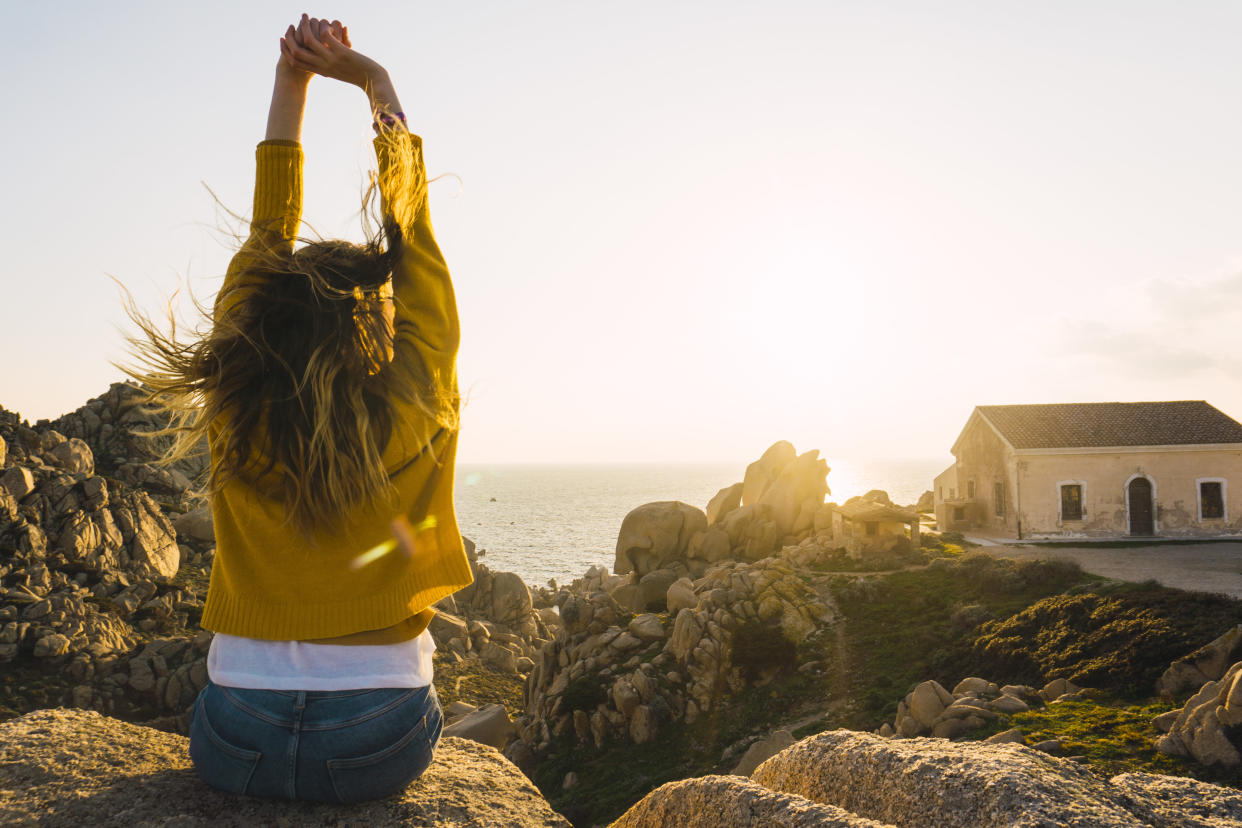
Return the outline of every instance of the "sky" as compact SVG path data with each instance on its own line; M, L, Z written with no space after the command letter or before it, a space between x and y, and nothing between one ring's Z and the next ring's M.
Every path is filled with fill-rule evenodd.
M1237 66L1242 5L1231 2L677 2L344 2L323 10L255 0L197 5L149 2L21 4L5 12L11 38L0 56L6 83L0 316L0 404L33 420L71 411L121 378L127 324L114 276L153 312L180 288L209 303L234 245L227 209L245 215L251 204L254 145L262 139L280 35L303 11L347 22L355 47L389 69L413 130L424 137L436 234L455 278L463 333L458 372L467 398L458 458L466 462L750 461L779 438L836 459L944 458L975 404L1203 399L1242 419L1242 353L1235 345L1242 318L1242 78ZM320 77L312 82L305 128L307 221L322 235L357 239L363 172L373 164L368 106L360 90Z

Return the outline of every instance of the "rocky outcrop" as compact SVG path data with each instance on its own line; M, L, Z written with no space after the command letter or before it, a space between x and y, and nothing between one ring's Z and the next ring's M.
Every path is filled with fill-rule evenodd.
M168 427L168 418L145 403L145 393L132 383L114 383L107 392L87 402L84 406L47 424L52 432L61 435L71 443L76 439L88 447L98 471L132 486L139 486L161 497L180 497L202 480L208 468L208 447L204 444L197 453L170 466L159 466L153 462L171 442L171 436L153 437L152 433Z
M1242 659L1242 624L1230 629L1216 639L1184 657L1173 662L1156 683L1156 693L1169 698L1196 691L1209 681L1219 680L1231 666Z
M961 679L951 693L934 680L921 682L899 702L895 721L891 726L886 724L878 731L879 735L906 738L929 735L941 738L955 738L998 721L1005 723L1011 715L1056 702L1079 697L1083 689L1064 679L1054 679L1038 690L1025 685L998 685L979 676Z
M206 681L204 656L211 637L194 628L203 603L194 581L203 586L214 550L203 537L178 537L169 515L180 516L180 504L195 502L187 481L174 491L164 490L159 503L147 491L100 472L135 464L135 459L111 455L105 463L98 460L99 449L80 437L68 436L45 422L30 427L0 408L0 442L6 446L0 486L0 660L16 676L27 670L57 676L57 681L37 681L42 697L31 701L37 705L75 705L173 728L184 724L185 710ZM139 393L123 384L57 424L100 419L92 440L107 421L111 448L142 442L130 433L124 405ZM142 420L151 429L162 423Z
M1206 682L1186 703L1180 710L1164 714L1153 721L1156 727L1167 732L1155 742L1156 749L1166 754L1191 758L1205 765L1236 766L1242 763L1242 746L1238 726L1242 724L1242 661L1231 666L1219 680Z
M831 526L823 514L829 468L814 449L799 456L791 443L780 441L769 448L760 459L747 468L744 482L721 489L707 504L706 512L679 501L654 502L635 508L624 519L618 537L613 571L618 575L630 576L630 580L617 585L627 590L616 598L622 605L641 610L655 608L641 585L642 580L655 573L667 583L682 577L700 578L710 566L725 560L756 561L776 553L783 546L799 543L814 533L827 534L819 540L824 544L831 542Z
M429 769L400 796L345 807L239 797L214 791L199 780L190 763L185 737L125 723L90 711L42 710L0 724L0 823L73 827L84 826L176 825L180 826L257 825L333 826L342 824L388 826L407 825L568 826L520 772L494 749L465 739L443 738Z
M1080 765L1015 744L956 743L935 739L886 740L872 735L840 730L808 738L781 751L758 767L749 781L736 777L710 776L667 784L651 792L614 823L612 828L654 828L667 825L743 827L776 826L885 826L905 828L1031 828L1053 825L1075 828L1225 828L1242 826L1242 792L1183 778L1127 773L1105 780Z
M735 776L707 776L698 778L667 783L649 794L612 824L610 828L738 828L891 828L875 821L854 815L834 806L815 803L795 795L778 793Z
M1159 828L1242 826L1242 793L1186 779L1128 774L1107 781L1079 765L1015 744L955 743L938 739L887 740L873 735L839 730L808 738L768 760L753 774L753 781L774 791L841 808L856 815L898 826L971 826L975 828L1017 828L1052 825L1092 828L1155 826Z
M680 608L674 613L631 613L602 589L586 595L565 588L558 596L562 626L540 650L526 688L526 715L518 719L518 733L528 749L536 755L549 749L555 738L570 735L579 742L599 746L616 739L642 744L656 739L664 725L676 721L692 724L702 715L715 709L724 697L773 680L779 673L799 670L799 647L835 620L831 611L782 558L772 557L753 563L728 561L715 565L702 578L675 582L667 588Z

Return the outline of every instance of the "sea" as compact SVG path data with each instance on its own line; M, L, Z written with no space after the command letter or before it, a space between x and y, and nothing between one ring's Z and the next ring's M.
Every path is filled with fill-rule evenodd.
M629 511L648 502L678 500L703 508L719 490L742 480L746 465L734 463L701 463L697 464L590 464L568 465L458 464L455 494L460 531L484 551L482 560L491 570L517 572L530 586L543 585L550 579L566 584L597 563L612 571L618 530ZM830 460L830 501L840 502L873 489L884 489L895 504L912 505L924 491L931 489L934 476L950 464L946 459L851 462Z

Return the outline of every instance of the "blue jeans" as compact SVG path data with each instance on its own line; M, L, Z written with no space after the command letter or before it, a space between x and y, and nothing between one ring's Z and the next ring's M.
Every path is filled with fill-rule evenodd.
M280 691L230 688L209 682L194 704L190 732L190 756L201 778L211 786L232 793L288 799L348 803L382 798L401 791L428 768L443 726L442 710L433 687L332 691Z

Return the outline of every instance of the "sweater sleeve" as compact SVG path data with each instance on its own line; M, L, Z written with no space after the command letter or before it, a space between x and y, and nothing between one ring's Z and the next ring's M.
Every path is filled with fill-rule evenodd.
M374 143L379 164L379 187L385 213L402 228L404 240L403 252L393 274L393 288L396 308L394 332L394 362L405 366L432 383L436 391L456 391L455 363L460 335L455 295L448 268L434 236L427 209L427 185L421 139L403 130L383 130Z
M224 284L217 297L217 314L221 299L241 285L241 278L257 260L272 253L291 252L301 220L302 201L303 152L298 142L266 139L256 147L256 177L253 198L252 217L248 237L229 263Z

